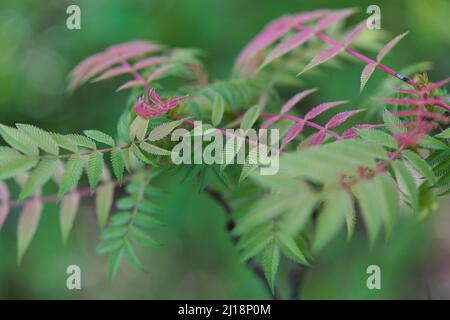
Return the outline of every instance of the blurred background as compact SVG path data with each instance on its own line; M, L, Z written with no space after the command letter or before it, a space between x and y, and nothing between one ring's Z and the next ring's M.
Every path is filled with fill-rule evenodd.
M112 44L138 39L149 39L172 46L197 47L205 51L205 62L212 80L227 77L239 50L269 21L283 14L322 8L356 7L361 10L349 22L357 22L367 17L366 7L374 3L381 8L381 25L388 38L406 31L411 31L383 62L397 70L414 63L431 61L430 80L441 79L449 75L450 34L447 23L450 12L450 2L446 0L347 1L255 0L134 0L39 1L15 0L2 0L0 6L0 120L1 124L30 123L59 133L73 133L95 128L114 135L116 122L126 103L127 92L114 93L118 83L113 81L85 86L71 95L66 92L67 75L80 60ZM62 246L56 205L46 205L37 233L21 265L16 264L16 227L17 211L13 212L0 233L0 299L26 298L51 299L110 298L163 299L262 299L270 298L264 287L255 276L242 265L225 230L225 221L222 209L205 196L194 192L195 188L188 183L180 185L176 179L157 181L167 194L158 201L164 209L167 226L155 231L164 246L158 250L140 250L147 273L139 273L125 262L113 283L107 282L107 258L95 255L98 232L92 200L85 199L76 219L67 247ZM388 243L380 239L374 248L369 248L364 233L359 233L347 244L343 235L325 250L302 276L301 298L342 299L450 299L450 207L448 197L442 200L440 211L421 223L410 220L402 222ZM331 76L313 78L310 87L321 87L317 101L349 99L355 104L362 99L359 95L359 75L363 65L348 62L343 69L333 69ZM80 265L82 275L82 290L66 290L66 267L71 264ZM366 286L366 267L372 264L380 265L382 275L382 289L370 291ZM66 30L66 9L71 3L81 6L81 30ZM370 95L384 76L376 72L366 88ZM283 286L287 280L279 278Z

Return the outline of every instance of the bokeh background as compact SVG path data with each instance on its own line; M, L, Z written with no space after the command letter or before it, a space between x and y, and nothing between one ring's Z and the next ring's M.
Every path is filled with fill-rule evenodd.
M350 21L356 22L368 16L365 12L368 5L375 4L381 7L382 27L391 36L410 30L409 34L383 62L398 69L413 63L427 61L432 62L431 79L441 79L449 75L450 33L448 29L449 0L341 1L261 0L108 0L62 1L2 0L0 4L0 122L4 124L31 123L52 131L70 133L95 128L114 135L116 122L125 105L127 93L114 93L118 85L114 81L85 86L73 94L66 93L67 75L80 60L112 44L137 39L150 39L172 46L197 47L205 51L205 63L213 80L226 77L240 49L269 21L283 14L320 8L357 7L361 10ZM16 229L17 211L13 212L0 233L0 299L26 298L49 299L95 299L116 298L159 299L262 299L270 298L264 287L254 275L241 264L226 232L224 215L220 207L204 196L195 192L194 186L188 183L180 185L177 180L169 179L157 182L165 191L165 196L157 201L164 207L167 226L157 231L157 236L164 245L160 250L140 250L147 273L137 272L125 262L113 283L107 281L107 258L95 255L98 232L92 201L85 198L67 246L62 245L56 205L47 205L34 240L20 266L16 263ZM411 219L403 221L387 243L380 239L374 248L369 248L364 233L359 233L347 244L344 235L333 242L302 276L301 298L342 299L435 299L450 298L450 206L448 197L442 201L440 210L420 224ZM358 86L361 64L347 63L344 68L332 70L333 76L312 78L311 87L318 86L321 90L315 101L351 99L354 104L360 101ZM66 267L72 264L80 265L82 273L82 290L66 290ZM382 273L382 289L371 291L366 288L366 267L372 264L380 265ZM82 30L66 30L66 9L69 4L78 4L81 8ZM384 76L377 73L366 89L370 93Z

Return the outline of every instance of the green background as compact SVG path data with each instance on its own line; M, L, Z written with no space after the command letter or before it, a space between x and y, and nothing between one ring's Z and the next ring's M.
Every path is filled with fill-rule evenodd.
M114 135L116 122L125 105L127 93L114 93L119 81L113 81L85 86L73 94L68 94L65 89L68 72L82 59L112 44L138 39L149 39L172 46L197 47L205 51L205 62L212 80L226 78L240 49L269 21L283 14L320 8L358 7L361 11L349 20L355 23L369 16L364 12L369 4L377 4L381 7L382 27L391 37L409 30L409 34L384 61L389 66L399 69L415 62L432 61L433 67L429 74L432 81L449 75L450 35L447 22L450 11L450 2L446 0L344 1L329 1L196 0L128 1L124 0L46 1L2 0L0 6L0 122L4 124L31 123L52 131L71 133L94 128ZM56 204L46 205L37 233L21 265L16 265L16 223L18 210L12 212L0 234L0 298L79 299L107 298L184 299L199 298L222 299L261 299L270 298L264 287L253 274L240 263L225 228L225 219L221 208L196 190L192 184L179 184L179 180L168 179L155 182L165 190L165 196L157 201L165 210L166 227L154 231L164 246L158 250L140 250L147 272L141 274L125 262L112 284L106 280L107 258L95 256L98 230L91 198L83 201L67 246L62 245ZM420 224L409 218L400 225L387 243L381 239L371 249L361 229L348 244L344 235L334 241L302 276L301 298L337 299L450 298L450 227L448 197L442 203L440 211ZM353 104L359 101L359 75L363 66L357 63L346 63L344 68L331 70L326 76L313 79L310 86L322 88L316 101L351 99ZM82 274L82 291L66 290L66 267L71 264L80 265ZM382 273L382 290L369 291L366 286L366 267L372 264L380 265ZM82 30L66 30L66 9L69 4L78 4L81 8ZM384 76L376 73L366 89L370 93ZM281 288L286 287L286 278L280 277Z

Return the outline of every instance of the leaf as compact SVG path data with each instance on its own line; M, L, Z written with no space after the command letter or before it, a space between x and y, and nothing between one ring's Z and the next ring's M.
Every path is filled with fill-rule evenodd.
M425 136L424 136L422 140L419 144L420 146L431 149L444 150L449 150L449 148L446 144L439 140L433 137L427 135Z
M304 98L312 93L317 91L319 89L313 88L311 89L305 90L298 93L289 99L283 106L281 110L281 113L286 113L291 110L293 106L294 106Z
M440 133L436 135L435 136L435 137L443 139L450 139L450 128L448 128L446 129Z
M328 195L323 209L319 214L317 221L315 236L314 241L312 246L312 250L317 253L337 234L345 222L346 213L352 210L353 203L351 198L345 190L339 190Z
M0 179L6 180L6 179L14 177L21 173L34 167L38 163L37 157L19 156L18 157L10 159L6 161L2 161L0 164Z
M122 185L123 175L124 170L125 166L123 155L123 151L120 149L114 149L111 153L111 162L113 171L117 179L120 186Z
M318 53L304 68L301 72L296 75L298 76L307 71L335 57L336 56L346 48L342 47L339 47L331 46Z
M225 103L223 99L220 95L217 95L214 99L212 106L212 112L211 119L213 126L217 126L221 123L224 113L224 107Z
M35 191L47 182L52 176L55 170L58 163L58 159L44 159L38 164L29 177L19 196L19 199L22 200L28 197Z
M121 212L116 214L115 214L111 217L110 221L110 225L113 226L119 226L127 224L131 220L132 216L130 212Z
M112 280L118 271L119 267L120 267L121 263L124 253L124 249L120 249L115 252L110 256L108 268L108 277L111 282Z
M246 130L250 129L254 124L258 118L261 111L259 105L254 105L254 106L248 109L245 113L242 119L241 124L241 129Z
M374 184L377 188L373 192L379 192L379 199L380 211L384 221L386 232L386 236L388 237L392 234L393 224L394 218L398 210L398 192L395 183L391 177L386 174L378 173L374 179Z
M419 195L417 186L413 177L402 161L396 160L398 161L393 162L392 165L394 169L397 180L401 187L406 191L407 197L410 202L412 208L417 212L419 205Z
M125 197L120 199L119 199L116 204L117 208L123 210L127 210L131 209L137 205L137 204L134 198L130 197Z
M144 140L147 132L149 121L149 120L142 118L138 115L133 121L130 126L129 132L130 140L133 141L136 137L138 141L140 141Z
M143 271L144 269L144 268L138 257L135 252L131 245L128 241L125 241L124 249L125 249L126 256L133 266L139 270Z
M92 153L91 153L89 157L87 167L87 171L88 179L91 191L91 192L94 190L98 183L101 177L103 170L104 165L103 154L100 152L96 151Z
M85 147L89 149L96 149L96 145L94 141L89 138L88 137L76 134L68 134L70 135L65 135L64 138L65 138L72 143L78 146Z
M62 196L70 190L73 186L77 184L82 174L84 162L84 158L78 155L70 158L67 162L60 184L58 194L58 198L62 199Z
M278 270L280 259L280 253L279 248L276 244L276 242L272 242L265 250L264 252L262 264L265 275L268 283L273 293L275 290L275 283L276 275Z
M113 147L115 146L115 142L113 138L110 136L100 131L96 130L85 130L84 133L87 136L92 139L96 141L110 146Z
M178 120L165 123L160 125L151 131L148 137L149 141L157 141L162 139L171 133L173 130L184 122L184 119L180 119L182 120Z
M361 209L361 211L368 234L369 238L370 244L373 245L375 241L381 226L381 222L379 208L379 204L378 193L374 193L375 188L373 181L369 180L364 180L354 185L352 190L359 202Z
M123 238L116 238L114 239L106 240L101 242L96 248L96 253L100 255L102 255L117 250L123 246L124 242Z
M325 111L332 108L348 102L349 101L337 101L333 102L327 102L319 105L313 108L309 111L307 112L305 116L305 120L309 120L313 119Z
M405 36L409 33L407 32L404 33L399 35L394 38L385 45L380 51L377 56L377 62L379 63L384 58L386 54L390 52L393 47Z
M32 125L22 124L17 124L18 129L26 133L30 138L32 140L43 150L51 154L55 155L59 155L59 148L51 133L45 131Z
M69 235L73 225L74 219L79 207L80 195L76 192L71 192L63 197L62 202L60 209L60 224L63 243L66 244Z
M371 141L390 148L393 149L397 149L398 145L394 138L390 135L382 131L374 129L358 129L356 130L358 134L362 139Z
M337 126L338 126L344 122L350 117L354 115L363 111L365 111L362 109L358 109L360 110L355 110L345 111L337 114L330 119L325 126L327 128L333 128Z
M97 188L96 193L95 201L97 217L98 219L100 230L102 230L105 226L111 209L114 196L114 187L112 183L105 183Z
M2 181L0 181L0 231L7 217L10 210L9 204L10 196L9 190L6 184Z
M347 47L360 36L363 31L367 29L367 22L364 20L355 27L349 32L346 34L344 42L344 46Z
M38 155L39 151L37 146L33 140L29 136L23 132L17 129L6 126L0 124L0 134L6 142L12 147L27 155Z
M360 81L360 91L361 93L364 88L369 79L376 68L376 64L372 63L368 63L364 68L361 74Z
M134 221L136 225L145 228L147 228L159 225L163 225L164 224L160 221L146 214L142 213L137 213L135 217Z
M159 147L155 145L150 144L144 141L140 143L141 150L142 149L147 152L154 155L167 156L171 155L173 153L169 150L167 150Z
M281 150L285 148L285 146L301 133L304 128L305 121L304 123L303 121L297 123L291 128L283 139L280 148Z
M130 236L138 243L142 245L154 248L159 246L159 244L154 240L142 231L136 227L132 226L130 229Z
M146 85L146 82L139 80L131 80L122 85L117 89L116 88L116 92L135 87L144 86Z
M38 226L43 205L42 200L38 198L35 198L26 202L21 212L18 224L17 234L18 256L18 263L20 264L22 258L33 238Z
M431 185L435 185L437 183L437 179L432 169L429 164L418 155L412 151L410 150L403 150L402 154L413 166L422 176L426 178Z
M76 144L65 136L55 133L51 133L52 137L57 144L62 148L70 151L74 153L76 153L78 152L78 148L77 144Z
M310 146L316 146L322 144L326 137L326 132L322 130L313 135L309 143Z
M286 235L286 234L279 232L278 232L276 236L277 242L282 252L288 257L298 263L305 265L310 265L305 257L305 256L301 251L297 244L291 237Z

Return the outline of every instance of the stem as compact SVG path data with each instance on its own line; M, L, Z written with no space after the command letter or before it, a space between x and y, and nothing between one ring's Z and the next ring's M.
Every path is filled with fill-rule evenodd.
M350 55L363 62L367 64L373 64L380 70L388 75L393 76L414 87L418 86L415 81L408 78L404 76L390 68L352 49L347 47L331 38L320 32L312 29L303 25L299 24L295 28L299 30L306 30L312 32L319 38L335 47L341 48Z

